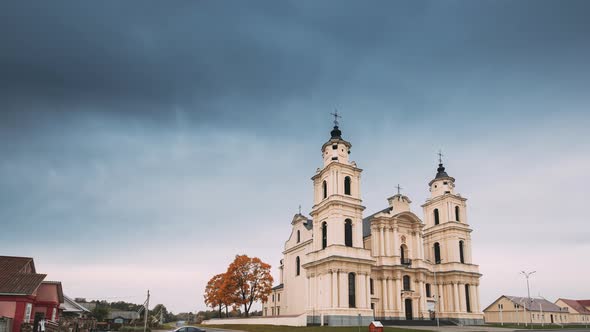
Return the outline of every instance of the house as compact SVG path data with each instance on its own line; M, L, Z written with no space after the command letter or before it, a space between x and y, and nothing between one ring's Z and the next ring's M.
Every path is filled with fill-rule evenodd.
M110 311L108 317L107 321L110 323L121 324L128 324L134 320L136 320L140 318L140 314L138 312L134 311Z
M74 300L64 295L64 303L60 304L60 309L64 317L72 317L85 318L91 311L79 304Z
M0 331L6 331L19 332L22 324L25 323L36 324L39 320L45 319L56 323L59 318L59 310L60 304L64 302L61 283L56 281L45 281L46 275L37 273L34 263L33 258L25 257L0 256Z
M490 323L517 324L548 324L566 324L570 323L569 314L567 310L545 299L537 298L533 298L521 297L503 295L483 310L485 322Z
M559 298L555 303L556 305L569 312L569 322L573 324L581 324L590 325L590 300L579 300L565 299Z

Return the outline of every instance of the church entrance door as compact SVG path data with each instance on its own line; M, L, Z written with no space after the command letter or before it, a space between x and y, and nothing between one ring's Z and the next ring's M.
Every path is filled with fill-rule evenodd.
M412 300L410 299L405 299L405 310L406 320L411 320L413 319L412 304Z

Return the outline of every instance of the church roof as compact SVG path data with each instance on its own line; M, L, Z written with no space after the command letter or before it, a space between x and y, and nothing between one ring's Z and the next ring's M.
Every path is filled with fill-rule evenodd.
M374 216L380 213L390 212L392 209L392 207L388 207L371 215L363 219L363 238L367 237L371 235L371 221Z
M278 285L273 287L272 290L277 290L282 289L284 288L284 284L282 283Z

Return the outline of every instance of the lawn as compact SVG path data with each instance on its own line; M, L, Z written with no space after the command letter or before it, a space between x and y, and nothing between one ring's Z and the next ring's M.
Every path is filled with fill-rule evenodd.
M565 325L563 326L551 324L546 324L543 326L539 324L534 324L532 327L529 325L525 327L524 324L516 325L518 324L506 324L502 325L498 324L487 324L484 326L489 326L502 328L517 329L564 329L573 328L577 329L584 328L586 327L583 325Z
M316 326L300 327L284 326L262 325L203 325L203 329L212 328L219 328L237 330L249 332L287 332L291 331L302 332L359 332L359 327L346 327ZM419 331L424 332L424 330L420 330L404 328L385 327L383 332L412 332ZM368 327L360 327L360 332L368 332Z

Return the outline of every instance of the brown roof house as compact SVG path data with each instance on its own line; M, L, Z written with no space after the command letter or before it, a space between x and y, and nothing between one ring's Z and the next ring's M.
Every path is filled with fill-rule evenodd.
M7 331L18 332L23 323L33 323L35 327L38 320L45 319L53 322L57 322L59 318L59 305L64 302L61 283L54 281L45 281L46 274L37 274L33 259L29 257L0 256L0 331Z
M555 303L556 305L569 312L569 319L571 324L577 324L590 325L590 310L583 304L590 301L590 300L576 300L559 298Z
M547 324L569 324L569 315L568 311L545 299L541 298L532 298L522 297L502 295L490 305L483 310L485 322L490 323L519 324L523 325L532 323L536 325Z

